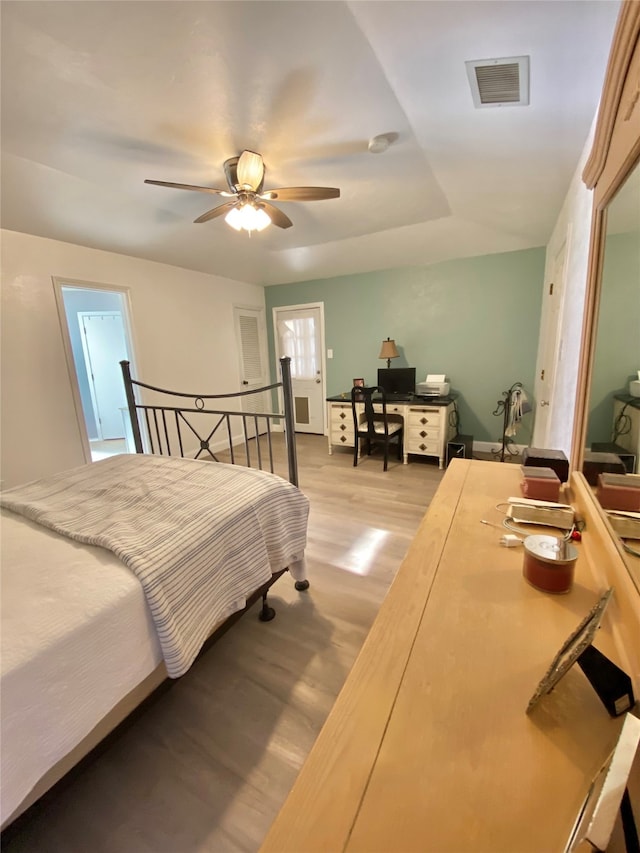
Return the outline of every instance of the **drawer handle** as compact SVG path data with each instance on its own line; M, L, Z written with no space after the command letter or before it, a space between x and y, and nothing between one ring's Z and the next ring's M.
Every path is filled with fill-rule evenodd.
M341 423L340 427L339 427L341 431L345 431L347 429L346 425L342 424Z
M347 440L345 436L343 435L341 436L340 437L340 441L344 443Z
M420 436L423 438L427 436L427 434L423 429L420 433Z
M428 423L429 422L428 419L427 419L423 417L423 418L420 419L420 421L423 425Z
M426 446L425 444L421 444L419 447L420 450L424 451L426 450Z
M346 416L344 412L340 412L339 418L344 419Z

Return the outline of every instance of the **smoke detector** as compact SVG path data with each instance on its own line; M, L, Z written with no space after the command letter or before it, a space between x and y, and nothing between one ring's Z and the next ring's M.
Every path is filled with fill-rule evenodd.
M524 56L469 61L465 62L468 77L475 108L505 106L529 105L529 56Z
M388 149L390 145L398 139L398 133L394 132L390 132L377 135L371 138L368 143L368 148L369 152L378 154L379 153L383 153Z

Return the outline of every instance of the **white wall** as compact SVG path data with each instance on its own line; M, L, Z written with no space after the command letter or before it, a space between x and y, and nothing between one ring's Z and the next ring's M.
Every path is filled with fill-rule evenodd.
M545 433L539 427L537 418L532 441L532 446L562 450L569 458L573 430L585 294L586 290L593 197L593 192L587 189L581 178L584 165L591 151L595 128L595 118L546 250L544 289L551 280L554 260L566 239L564 296L559 321L558 353L552 402ZM549 319L545 310L549 303L543 299L543 304L536 376L539 377L543 364L543 344L549 331ZM536 388L536 396L539 406L540 394Z
M1 416L0 475L5 488L85 463L63 347L51 276L94 284L118 285L130 288L134 342L139 378L146 382L172 388L214 393L240 390L239 364L233 318L233 304L265 308L263 287L139 259L5 230L1 232L2 313L1 320Z

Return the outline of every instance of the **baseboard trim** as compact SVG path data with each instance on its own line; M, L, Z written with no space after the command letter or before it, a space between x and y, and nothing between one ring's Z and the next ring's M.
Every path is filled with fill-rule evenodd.
M485 453L491 453L499 455L501 451L501 446L500 442L474 441L472 450ZM510 451L515 451L521 456L524 450L529 445L509 444ZM505 456L507 455L507 451L505 451Z

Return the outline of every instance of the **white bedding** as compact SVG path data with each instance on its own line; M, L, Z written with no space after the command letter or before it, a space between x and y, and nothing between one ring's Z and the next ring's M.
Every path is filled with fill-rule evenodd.
M1 823L5 822L46 771L58 762L95 727L97 723L162 661L161 650L142 588L129 569L104 548L80 545L3 509L1 519L2 594L1 599L2 635L0 712L1 780Z
M157 631L169 675L176 678L186 672L216 623L245 607L247 594L270 580L272 573L304 559L309 501L295 486L275 475L245 467L180 458L122 454L5 491L0 497L2 505L77 541L110 549L133 571L143 587Z
M78 744L122 698L148 676L163 659L171 676L185 672L209 633L222 619L244 607L247 597L274 573L296 561L303 566L308 499L280 477L275 500L266 499L273 485L259 471L191 460L123 455L3 493L2 501L38 519L39 523L2 508L2 561L1 808L3 824L43 775ZM103 524L91 492L116 491L125 501L126 509L113 511L114 523ZM244 490L255 494L249 511L229 511ZM81 544L42 525L64 528L68 524L80 539L105 545ZM180 480L194 480L201 494L197 501ZM169 521L169 506L182 501L177 523ZM205 543L192 546L193 527L205 532ZM205 504L219 505L221 526ZM164 561L165 552L176 552L178 564ZM148 469L161 469L159 478L147 479ZM197 556L195 571L186 557L193 551ZM82 494L68 489L69 481L81 486ZM129 567L105 547L114 547ZM56 495L62 495L63 513L56 504ZM215 590L220 574L223 582L220 595ZM167 623L175 636L166 637ZM119 547L125 530L126 547ZM160 562L160 577L153 569ZM146 529L145 517L153 520Z

